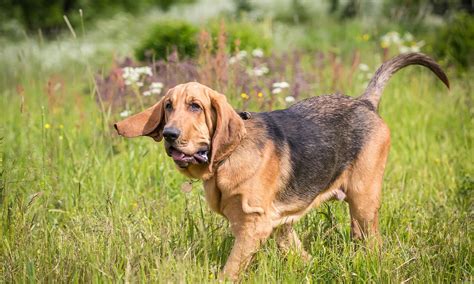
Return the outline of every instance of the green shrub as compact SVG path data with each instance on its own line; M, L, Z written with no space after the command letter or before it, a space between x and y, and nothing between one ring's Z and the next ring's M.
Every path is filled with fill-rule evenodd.
M198 28L186 22L180 21L167 21L165 22L161 22L152 27L151 31L149 34L135 51L135 54L138 60L165 59L175 48L180 56L188 57L192 57L196 55L198 46L197 38L198 34Z
M245 50L249 51L258 48L260 48L267 52L271 49L271 40L266 36L262 26L256 23L252 22L242 22L225 22L225 33L227 38L226 42L230 53L232 53L237 50L236 41L239 40L239 50ZM209 28L211 32L212 36L214 40L214 46L216 46L218 36L221 25L219 21L214 21L209 24Z
M277 21L288 24L308 24L311 20L311 10L307 2L299 0L292 0L290 4L284 5L279 5L279 8L276 9L276 14L274 18L276 22Z
M0 3L0 26L13 19L20 21L26 30L31 32L35 32L40 28L46 35L67 28L62 15L67 15L73 26L79 26L81 19L77 10L82 9L85 23L90 22L98 18L103 18L108 17L118 12L123 11L129 13L136 13L141 12L152 7L156 7L165 11L174 5L193 2L196 0L146 0L142 1L128 0L2 0Z
M468 68L474 61L474 17L465 13L459 13L452 18L437 34L433 40L433 51L440 57L445 58L448 62L456 65L462 69Z
M151 31L139 46L135 49L135 55L138 60L166 59L168 55L176 49L178 53L181 57L193 57L197 55L198 47L198 39L199 29L191 24L183 21L168 21L161 22L152 27ZM262 28L254 23L248 22L225 22L225 30L227 50L232 53L237 49L236 41L239 40L239 50L251 50L259 48L267 52L271 49L271 40L265 37ZM212 34L214 50L217 48L217 40L220 30L221 25L219 21L212 21L204 28Z

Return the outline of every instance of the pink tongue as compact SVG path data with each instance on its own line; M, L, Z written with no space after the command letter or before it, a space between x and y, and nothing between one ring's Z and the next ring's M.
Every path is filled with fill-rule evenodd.
M172 151L172 158L175 160L181 160L185 158L185 154L181 152L177 151Z
M173 160L178 161L187 162L191 162L194 158L191 156L189 156L179 151L175 150L173 150L171 154L173 159Z

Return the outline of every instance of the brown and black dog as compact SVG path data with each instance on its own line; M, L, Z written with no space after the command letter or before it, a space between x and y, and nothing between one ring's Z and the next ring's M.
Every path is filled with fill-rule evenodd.
M313 208L328 200L336 198L346 200L350 207L352 237L356 239L379 236L378 223L378 211L380 206L382 181L390 144L390 131L377 112L378 105L384 86L392 74L407 65L418 64L429 68L449 87L448 78L436 62L427 56L419 53L411 53L398 56L383 64L376 72L363 95L357 98L340 95L331 95L308 98L295 104L288 109L259 113L244 113L240 116L226 100L224 95L196 82L179 85L171 89L160 101L150 108L115 124L118 133L126 137L149 136L160 142L164 136L166 152L174 161L179 171L189 177L203 180L206 199L211 209L229 220L235 242L221 276L236 279L260 245L274 230L277 243L285 251L293 247L299 250L305 259L311 258L303 249L292 225Z

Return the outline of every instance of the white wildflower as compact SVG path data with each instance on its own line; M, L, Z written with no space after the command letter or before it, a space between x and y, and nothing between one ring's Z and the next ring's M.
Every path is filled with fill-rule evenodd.
M164 86L162 82L153 82L150 84L150 88L153 89L160 89L164 87L162 86Z
M243 51L238 52L236 55L229 58L229 64L234 64L243 59L246 57L247 57L247 53L244 49Z
M150 94L160 94L164 85L162 82L152 82L150 85L150 89L148 90L152 93Z
M419 52L420 51L420 47L415 45L415 46L410 47L410 52Z
M296 99L292 96L287 96L286 98L285 96L285 101L288 103L293 103L295 100Z
M422 47L426 44L425 43L424 41L418 41L420 42L413 43L410 48L410 51L413 52L419 52L421 48Z
M150 96L151 95L151 91L144 91L143 94L143 96Z
M399 33L394 31L391 31L381 37L380 43L383 48L386 48L393 44L396 45L397 45L401 44L402 40L400 37Z
M281 82L276 82L272 84L273 88L279 88L283 89L285 88L289 88L290 85L288 85L290 84L284 81Z
M404 34L403 39L405 41L413 41L414 39L413 35L412 34L407 32L407 33Z
M150 92L153 94L160 94L162 90L163 89L150 89Z
M358 69L364 72L370 71L369 70L369 66L367 64L361 63L360 63L358 67L360 68Z
M247 57L247 51L243 50L243 51L238 52L236 56L236 57L238 60L242 60L243 58Z
M133 72L133 67L125 67L123 68L122 69L122 76L124 77L128 77L130 74L131 73Z
M141 75L144 75L153 76L151 67L145 66L144 67L140 67L136 68L137 72Z
M405 33L402 38L397 32L390 32L381 37L380 44L382 48L388 48L391 44L395 45L398 49L400 53L419 52L421 48L425 44L424 41L415 42L414 37L411 33Z
M399 52L402 53L406 53L410 52L411 49L409 47L402 45L400 46L399 47Z
M121 112L120 115L122 117L127 117L131 115L131 111L129 110L125 110Z
M247 72L251 75L258 76L256 77L262 76L268 73L269 71L269 69L265 66L259 66L261 67L257 67Z
M126 86L127 85L130 85L136 83L138 80L139 82L140 75L136 70L135 68L131 67L126 67L121 70L123 71L122 76L125 81Z
M401 41L400 35L399 33L394 31L395 32L389 32L388 35L391 42L395 44L399 44Z
M282 89L277 87L278 88L274 88L272 91L272 94L278 94L282 92Z
M136 85L140 87L144 85L141 79L142 75L151 76L152 76L152 71L151 67L145 66L143 67L135 67L137 68L131 67L124 67L122 70L122 76L125 81L126 86L127 85Z
M257 68L253 70L253 74L258 77L264 75L264 71L263 73L262 69Z
M265 66L263 66L259 69L265 74L267 74L269 71L269 69Z
M252 52L252 56L261 58L262 57L264 56L264 51L260 48L256 48L258 49L254 49Z
M229 64L231 64L231 65L236 63L238 60L235 56L233 56L229 58Z

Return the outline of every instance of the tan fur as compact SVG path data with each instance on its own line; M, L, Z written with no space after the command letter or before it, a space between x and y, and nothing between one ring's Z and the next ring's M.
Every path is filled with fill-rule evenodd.
M255 213L262 214L264 213L264 209L261 207L256 206L254 207L249 204L249 194L243 194L242 197L242 208L244 212L244 213L249 214Z
M264 137L264 130L254 124L251 119L244 123L226 101L224 96L198 83L189 83L172 88L157 104L143 112L118 123L116 127L119 133L127 137L146 135L161 141L161 126L170 125L181 129L182 134L176 143L181 151L192 153L205 144L211 145L212 159L209 165L193 164L185 168L178 168L181 173L193 178L201 178L204 182L205 197L210 209L228 218L235 242L221 276L223 278L237 279L239 274L248 264L253 254L271 234L275 228L280 227L276 232L277 242L285 253L292 247L300 251L303 258L309 260L311 256L304 251L301 242L292 227L293 223L302 217L312 209L336 197L346 194L350 209L352 234L353 238L363 238L367 236L378 236L378 210L380 206L381 183L390 143L390 136L387 126L374 114L373 119L380 121L356 162L342 173L330 186L310 202L294 201L285 203L277 200L278 193L283 190L291 171L290 153L288 148L280 149L278 155L273 141L267 139L258 150L251 137ZM203 111L199 113L190 113L189 108L190 102L198 102L202 107ZM162 107L170 100L175 108L173 112L165 112Z
M362 151L354 165L350 175L347 191L347 201L349 205L351 217L351 233L353 238L360 239L371 237L379 238L378 221L378 211L380 207L381 199L382 180L390 147L390 131L383 121L379 119L379 124L375 129L364 149Z
M219 168L216 174L217 178L216 182L218 187L221 191L224 205L226 199L236 196L241 196L242 204L242 210L246 213L257 213L251 211L263 211L258 213L270 212L270 206L277 192L281 187L281 180L280 169L281 165L280 161L274 153L275 149L272 141L268 140L261 154L257 156L254 150L246 145L244 141L234 152Z

